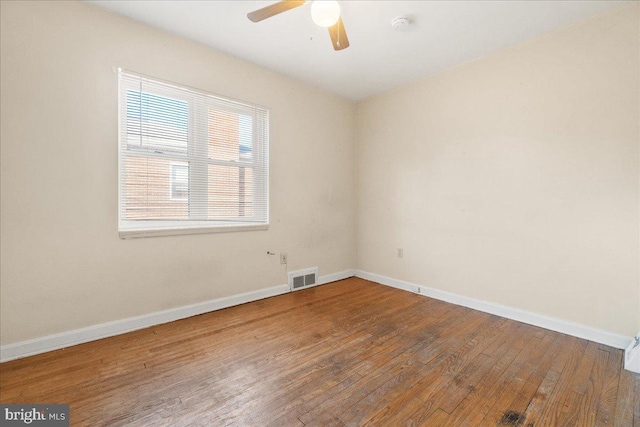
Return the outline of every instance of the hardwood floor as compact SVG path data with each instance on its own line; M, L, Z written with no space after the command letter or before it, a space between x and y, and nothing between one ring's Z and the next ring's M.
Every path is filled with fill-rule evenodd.
M0 402L5 403L70 403L72 425L101 426L201 426L358 426L362 425L461 426L640 426L640 377L622 369L623 351L358 279L353 278L66 349L0 364Z

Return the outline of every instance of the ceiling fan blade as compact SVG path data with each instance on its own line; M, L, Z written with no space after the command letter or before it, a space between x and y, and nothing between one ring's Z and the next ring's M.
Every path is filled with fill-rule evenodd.
M349 42L341 16L335 25L328 28L334 49L336 51L340 50L345 49L349 46Z
M247 17L253 22L258 22L294 8L301 6L305 3L305 0L283 0L279 2L265 7L249 13L248 12Z

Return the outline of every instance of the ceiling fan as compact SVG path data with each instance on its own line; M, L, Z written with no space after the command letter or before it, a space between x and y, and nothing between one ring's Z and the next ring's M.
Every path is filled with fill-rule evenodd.
M311 11L311 15L313 20L318 26L328 28L334 50L343 50L350 46L340 13L340 6L338 2L333 0L312 0ZM279 2L254 11L247 14L247 17L253 22L258 22L276 15L303 5L307 2L304 0L281 0Z

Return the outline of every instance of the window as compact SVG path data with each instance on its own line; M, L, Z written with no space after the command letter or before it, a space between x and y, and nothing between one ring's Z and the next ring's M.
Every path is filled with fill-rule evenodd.
M119 231L122 238L143 236L257 229L266 229L268 225L268 111L264 108L218 97L204 92L154 80L121 70L119 74L120 108L119 178Z
M188 201L188 164L175 164L175 163L171 165L171 200Z

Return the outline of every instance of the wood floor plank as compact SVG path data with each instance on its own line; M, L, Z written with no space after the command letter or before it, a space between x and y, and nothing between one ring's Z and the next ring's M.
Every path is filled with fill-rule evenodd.
M388 425L461 426L601 426L640 426L640 377L622 370L622 351L363 280L355 278L287 294L40 355L0 364L0 403L70 403L72 426L331 426Z
M499 349L493 357L498 359L492 364L491 369L474 388L450 414L448 420L451 425L465 425L464 420L473 413L481 419L491 407L491 403L505 387L506 383L514 377L519 367L516 359L522 352L538 343L538 339L527 339L528 336L525 331L525 325L513 322L514 329L507 331L507 339L504 343L505 347Z
M449 414L445 411L441 409L436 409L425 421L423 425L431 427L445 427L451 425L449 418Z
M571 416L576 413L579 402L578 396L570 388L573 380L579 379L580 371L580 365L588 345L588 341L572 337L569 342L565 347L567 351L566 360L559 372L560 376L547 398L548 402L544 407L540 415L538 424L543 425L552 425L557 426L574 425L575 420L571 421ZM530 418L527 422L532 422Z
M610 355L609 351L599 350L595 362L592 368L586 391L582 399L578 415L578 425L595 425L595 423L600 397L602 393L605 381L604 374L605 376L607 362Z
M622 369L622 363L623 355L610 352L605 370L605 380L598 406L596 417L596 424L599 426L609 426L613 425L614 421L618 392L618 387L620 380L620 373Z
M634 402L634 408L633 427L640 427L640 375L635 375L635 388L633 400Z
M433 363L433 366L437 366L441 362L448 359L454 350L450 347L448 339L440 339L433 341L427 341L421 345L415 346L410 353L404 352L390 361L386 360L382 364L378 364L375 370L366 374L367 378L363 379L362 383L358 385L356 397L348 394L339 397L335 406L329 409L335 417L346 412L361 399L367 396L371 390L375 390L368 382L370 378L383 384L393 378L393 373L398 369L399 361L404 361L408 357L423 363L425 350L428 350L428 359L439 363ZM458 330L466 332L478 327L484 322L491 321L490 316L484 315L477 315L472 321L466 322L464 326L457 324L458 315L459 310L457 310L441 324L447 326L439 332L441 337L454 336L453 331ZM315 419L320 416L327 417L327 408L316 408L308 413L303 415L301 419L305 424ZM459 345L459 340L455 342Z
M496 338L496 333L508 323L503 320L491 317L463 336L456 345L450 346L436 358L430 360L417 380L415 384L404 393L385 405L375 405L384 408L366 422L366 423L381 425L394 425L404 421L414 426L420 418L430 415L430 411L437 409L434 404L439 401L440 394L438 392L450 382L461 370L465 368L468 361L472 360Z
M620 374L620 378L618 388L616 411L614 419L614 427L621 427L633 425L634 399L633 401L635 383L634 382L634 374L628 371L622 370Z
M566 367L569 372L572 368L572 364L576 362L575 349L573 344L578 340L573 337L568 337L552 358L551 365L538 388L529 390L536 392L525 398L530 401L521 417L526 423L534 425L544 425L543 418L548 417L555 421L556 414L555 409L558 404L558 393L562 386L567 381L567 377L563 375Z
M585 395L588 385L588 380L599 350L599 344L592 342L588 342L587 346L582 356L582 360L580 361L580 365L577 369L571 381L570 388L572 389L581 395Z
M518 370L512 376L505 378L502 388L496 396L487 402L493 405L487 410L482 410L466 419L464 425L498 425L505 418L505 414L513 414L518 420L522 418L522 413L530 401L531 393L536 390L552 361L560 346L560 337L550 333L537 340L531 339L532 346L525 349L514 363Z

